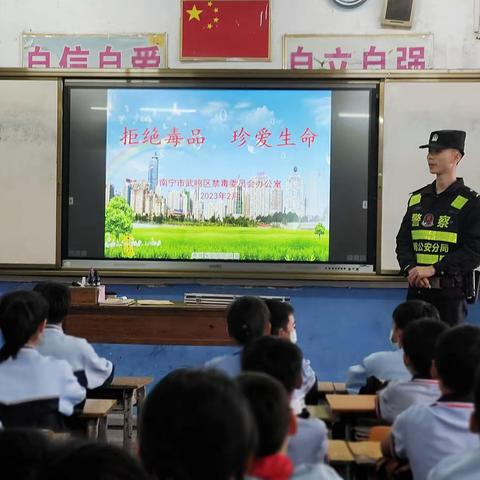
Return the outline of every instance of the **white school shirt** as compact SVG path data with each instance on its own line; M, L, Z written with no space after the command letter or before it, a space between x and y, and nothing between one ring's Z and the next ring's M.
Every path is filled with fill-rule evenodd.
M430 405L436 401L441 395L437 380L415 378L409 381L398 381L389 383L386 388L382 389L377 393L378 401L378 416L388 422L393 423L397 416L412 405L422 404L423 405Z
M300 414L305 406L305 397L306 395L314 385L316 381L316 375L313 369L310 364L310 361L304 358L302 361L302 386L299 388L293 391L291 400L290 405L294 414Z
M366 383L368 377L374 376L381 380L407 380L411 378L411 374L404 365L403 356L403 349L399 349L394 351L386 351L376 352L369 355L362 360L361 364L351 366L348 370L346 384L347 389L352 393L357 393L360 388Z
M459 452L476 448L479 444L478 436L469 431L469 419L474 407L473 403L440 400L431 405L413 405L398 416L392 428L393 447L397 458L408 459L415 480L426 480L431 469L447 456Z
M62 326L48 324L45 329L43 338L38 348L40 354L67 361L72 367L74 372L80 377L85 376L87 382L86 387L92 389L99 387L110 377L113 369L113 364L108 360L98 356L94 349L85 339L67 335L63 331Z
M205 363L204 368L212 368L220 370L227 374L230 378L234 378L241 373L241 359L242 349L232 354L216 357L212 359Z
M328 446L327 429L325 423L321 420L317 418L297 418L297 431L295 435L289 437L287 455L292 461L295 467L305 464L315 464L324 462L328 451Z
M444 459L433 468L428 476L428 480L478 480L480 477L480 447L474 450L453 455Z
M38 400L54 399L58 401L58 411L67 416L71 415L75 406L84 400L86 393L85 389L79 384L70 365L65 361L43 356L36 349L29 347L22 347L15 358L10 357L0 364L0 403L8 406Z

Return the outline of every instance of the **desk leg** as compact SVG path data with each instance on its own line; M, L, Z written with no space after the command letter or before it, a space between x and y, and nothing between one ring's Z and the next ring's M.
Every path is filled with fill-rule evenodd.
M88 419L86 424L87 434L87 438L90 440L96 440L98 437L98 419Z
M144 386L142 387L137 389L136 394L137 392L137 433L138 431L138 427L141 416L141 412L142 410L143 404L146 394L146 387Z
M107 440L108 418L106 414L105 416L101 417L98 422L98 440L102 441L103 442L107 442Z
M124 392L123 397L123 411L124 415L123 436L123 446L128 450L130 450L133 433L132 422L133 396L133 392Z

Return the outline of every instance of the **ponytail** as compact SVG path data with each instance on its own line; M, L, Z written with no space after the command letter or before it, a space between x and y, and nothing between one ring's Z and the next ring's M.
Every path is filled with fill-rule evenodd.
M30 339L35 333L41 323L45 320L48 308L46 301L37 293L29 291L16 291L4 295L0 301L0 328L3 334L4 344L0 351L0 363L11 357L15 358L19 351Z

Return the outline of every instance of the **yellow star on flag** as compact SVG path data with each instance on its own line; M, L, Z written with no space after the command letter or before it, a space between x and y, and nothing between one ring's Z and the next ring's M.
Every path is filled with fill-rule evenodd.
M209 1L208 4L209 7L212 7L213 3L212 1Z
M218 23L219 19L220 18L216 17L213 19L214 23Z
M212 29L212 25L210 22L207 26L208 29Z
M189 21L195 19L198 21L200 21L200 15L203 11L204 10L199 10L197 9L195 3L192 8L193 9L187 10L186 10L189 15Z
M219 9L218 8L214 8L214 12L217 13L218 13Z

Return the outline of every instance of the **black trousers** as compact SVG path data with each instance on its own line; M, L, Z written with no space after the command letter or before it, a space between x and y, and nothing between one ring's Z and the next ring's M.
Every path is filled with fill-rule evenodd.
M415 288L409 287L407 295L407 300L420 299L433 304L439 311L441 319L450 326L453 326L464 323L467 315L467 305L464 293L461 289L455 288L433 288L429 289L425 288Z

